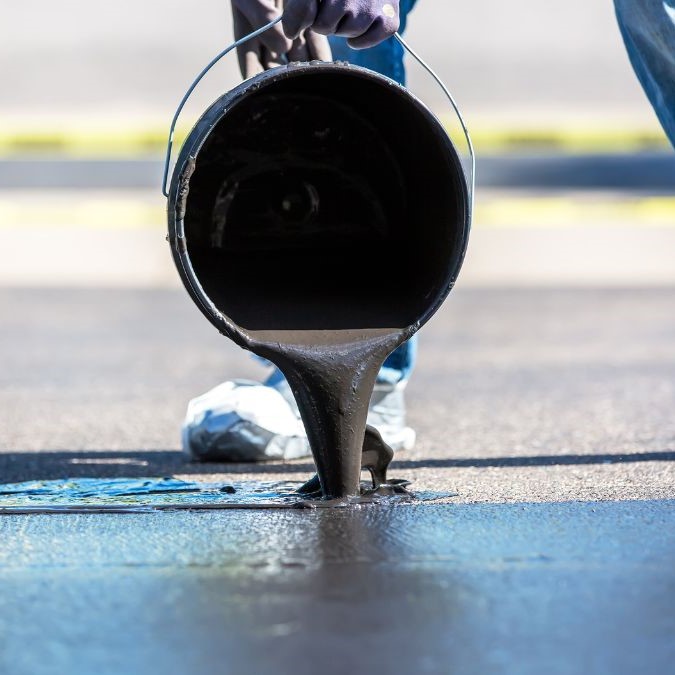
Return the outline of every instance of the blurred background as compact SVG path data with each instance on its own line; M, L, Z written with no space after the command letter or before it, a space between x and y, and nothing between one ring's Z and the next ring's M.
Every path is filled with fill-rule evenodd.
M132 128L143 123L165 125L188 83L207 61L231 39L231 20L228 0L194 0L188 4L174 0L150 0L140 3L124 0L102 6L78 0L49 3L42 0L30 0L4 9L1 61L3 81L0 103L3 114L20 126L35 121L40 131L61 124L102 128L105 121ZM611 2L593 3L571 0L565 3L545 3L526 0L468 2L419 0L408 29L410 41L434 65L454 91L472 121L488 124L506 123L524 129L585 123L598 129L627 128L655 131L654 119L631 72L616 25ZM195 99L195 110L200 110L215 96L238 80L235 59L230 57L202 88L203 99ZM427 77L412 68L411 87L434 106L444 103Z
M536 283L648 284L670 282L675 278L671 241L675 216L675 163L667 141L629 65L610 2L542 3L528 0L437 3L421 0L410 18L408 38L450 86L465 113L479 156L475 236L461 281L465 284ZM5 7L0 50L0 222L6 243L0 252L0 283L7 285L73 284L142 286L173 285L177 282L163 238L163 199L160 192L161 161L169 120L192 78L232 37L229 3L225 0L195 0L187 6L175 0L120 1L105 5L69 0L58 3L30 0ZM212 100L239 81L235 57L226 58L198 88L179 123L183 133ZM418 66L409 63L410 87L456 130L438 88Z

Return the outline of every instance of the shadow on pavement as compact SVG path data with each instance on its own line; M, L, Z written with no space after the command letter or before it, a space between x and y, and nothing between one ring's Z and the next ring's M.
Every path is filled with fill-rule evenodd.
M438 459L406 460L394 462L396 467L404 469L427 468L463 468L506 467L552 466L569 465L616 464L653 461L675 461L675 451L659 451L625 454L589 454L529 456L453 459Z
M176 474L207 475L220 473L239 474L312 473L315 467L311 462L261 463L195 463L186 461L182 453L178 451L155 450L151 451L63 451L7 452L0 454L0 482L4 483L34 480L49 480L67 477L140 477ZM664 451L621 454L545 455L537 456L507 457L423 459L395 461L392 466L397 469L519 467L575 465L615 464L662 461L675 461L675 451Z

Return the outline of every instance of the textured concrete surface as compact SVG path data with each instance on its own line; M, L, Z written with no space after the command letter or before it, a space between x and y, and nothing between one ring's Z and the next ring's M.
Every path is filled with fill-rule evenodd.
M673 289L613 290L476 290L458 288L422 334L419 365L408 391L409 422L419 431L416 450L399 456L394 475L413 480L419 488L459 491L457 502L547 501L675 498L675 318ZM254 466L196 465L185 463L178 452L180 423L187 399L232 376L262 379L267 371L211 328L181 290L5 290L0 291L0 312L3 317L3 368L0 374L0 404L3 409L0 472L4 482L75 475L182 475L224 478L232 474L266 480L301 479L312 471L309 461Z

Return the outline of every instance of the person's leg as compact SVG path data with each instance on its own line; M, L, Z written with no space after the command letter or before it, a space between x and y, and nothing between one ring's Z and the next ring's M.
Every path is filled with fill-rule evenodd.
M350 49L346 38L330 35L329 40L335 61L345 61L374 71L386 76L404 86L406 77L404 61L404 50L398 41L393 37L372 48L361 50ZM408 379L414 367L417 348L416 344L417 338L413 338L395 350L386 360L383 367L378 376L378 383L384 383L394 384ZM403 34L406 28L408 16L417 0L400 0L400 22L399 33Z
M615 0L615 7L619 25L631 63L670 141L675 145L675 0Z

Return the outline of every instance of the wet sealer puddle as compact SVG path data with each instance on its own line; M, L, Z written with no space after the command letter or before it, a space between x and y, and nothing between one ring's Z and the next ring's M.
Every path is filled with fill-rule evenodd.
M366 504L407 504L433 501L457 495L448 492L404 491L399 494L367 494L357 498L335 501L309 499L296 491L302 484L298 482L251 482L207 483L189 482L169 477L159 478L84 478L26 482L0 485L0 515L55 513L135 513L164 510L276 509L295 508L345 507Z

